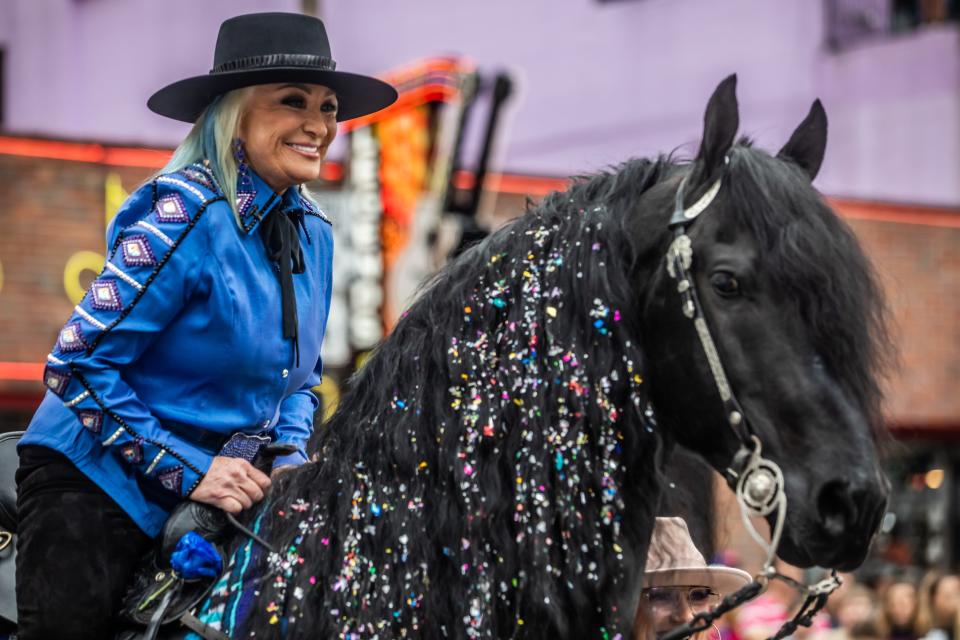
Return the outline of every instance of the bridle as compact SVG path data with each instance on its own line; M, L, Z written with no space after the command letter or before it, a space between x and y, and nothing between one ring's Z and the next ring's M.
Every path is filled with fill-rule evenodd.
M666 255L668 274L676 281L684 316L691 319L708 362L715 385L722 403L725 418L740 442L740 447L725 474L735 487L737 499L748 532L766 552L765 569L771 564L782 533L786 510L783 475L777 464L761 456L762 447L731 387L703 311L692 272L693 257L692 242L686 231L710 205L720 190L723 178L717 178L703 195L689 207L684 207L684 188L689 176L685 176L677 189L674 212L668 225L675 235ZM776 521L769 545L762 537L749 520L749 516L767 516L776 511Z
M675 628L661 636L659 640L680 640L709 627L720 616L763 593L772 578L785 581L800 592L805 599L796 615L785 623L770 640L778 640L794 632L798 626L810 626L814 615L826 604L827 597L841 584L835 570L827 578L813 585L805 585L777 572L773 566L776 550L783 532L787 505L782 471L776 463L762 456L761 441L752 428L730 385L703 311L692 272L693 256L692 243L687 231L700 215L706 211L721 189L723 176L718 177L698 200L688 207L684 207L684 190L690 173L681 180L676 193L674 211L668 225L675 235L666 255L667 270L671 278L676 281L684 316L692 320L723 406L725 420L740 441L740 446L725 474L733 486L744 527L766 554L763 567L753 580L736 592L725 597L718 606L709 612L698 614L688 623ZM765 517L775 513L770 542L766 542L751 520L751 516Z

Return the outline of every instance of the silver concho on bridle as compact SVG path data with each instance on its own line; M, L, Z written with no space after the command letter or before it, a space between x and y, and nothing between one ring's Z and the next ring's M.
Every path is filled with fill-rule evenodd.
M748 458L740 465L740 470L727 469L727 473L736 479L735 493L745 529L765 552L766 556L762 573L766 574L772 566L778 544L782 534L786 512L786 496L784 492L784 481L782 472L777 464L761 456L762 446L757 436L750 434L754 444L753 450L741 449L741 455ZM776 515L769 544L757 529L751 517L766 517L776 511Z
M688 208L683 206L684 187L688 179L684 176L675 195L675 209L669 225L674 232L674 239L667 250L666 263L669 276L676 281L684 316L692 320L706 357L729 424L742 444L726 473L734 489L744 527L766 554L762 569L749 584L727 597L712 611L696 615L693 620L664 634L660 640L679 640L708 627L719 616L754 598L767 589L770 579L779 579L796 588L805 599L794 617L786 622L773 638L783 638L801 625L809 625L813 615L824 606L827 596L841 584L834 570L831 576L813 585L804 585L777 572L774 566L775 553L781 539L785 522L787 505L783 473L776 463L762 456L762 444L751 428L731 388L700 303L691 271L694 257L691 238L685 233L688 226L707 209L720 191L722 180L716 179L700 198ZM773 515L769 543L754 525L753 517L766 518Z

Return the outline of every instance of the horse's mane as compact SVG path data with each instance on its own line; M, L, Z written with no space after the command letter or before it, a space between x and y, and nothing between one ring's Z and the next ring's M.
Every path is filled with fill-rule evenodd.
M635 283L624 277L641 248L661 233L640 240L626 232L626 218L635 212L628 206L673 167L664 158L628 162L617 170L575 180L568 192L554 193L448 265L429 285L350 382L338 408L316 439L320 463L307 465L276 484L262 525L272 540L293 543L292 552L261 559L260 574L278 571L292 557L326 568L337 584L311 585L311 572L296 570L261 593L259 607L286 600L288 615L299 617L297 628L344 631L369 620L390 625L390 636L430 625L407 600L449 620L477 614L465 627L495 637L523 611L528 624L563 629L576 622L567 617L603 593L633 588L630 568L641 567L657 498L654 458L659 446L645 418L644 359L637 337L638 307ZM270 630L263 610L253 623L259 637ZM290 595L298 588L309 594L301 602ZM454 600L455 592L469 594L470 603ZM458 588L424 590L424 583ZM611 563L611 548L622 558ZM350 556L352 569L339 567ZM331 606L345 615L331 617Z
M290 620L285 638L322 637L356 632L423 637L501 636L523 623L537 635L615 619L630 620L634 611L613 612L617 603L633 602L658 501L660 437L649 419L639 310L644 282L637 279L640 264L657 264L669 239L663 203L649 193L686 166L669 157L628 161L614 170L576 179L567 191L552 194L447 266L428 286L352 380L336 412L317 436L317 462L288 473L276 482L255 525L283 550L245 558L247 574L262 577L249 624L256 637L275 637L279 616ZM830 211L798 170L742 143L731 150L726 195L739 205L727 209L758 238L764 269L793 295L825 365L873 416L878 411L879 391L875 375L886 345L881 296L871 269L848 228ZM436 629L437 620L456 621L456 628ZM585 612L596 612L594 620L576 620Z

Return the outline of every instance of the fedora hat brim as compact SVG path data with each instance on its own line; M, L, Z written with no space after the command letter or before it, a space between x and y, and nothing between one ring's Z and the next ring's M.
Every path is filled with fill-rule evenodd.
M272 67L266 68L215 73L188 78L168 85L152 95L147 102L148 108L154 113L193 124L216 97L229 91L254 85L289 82L323 85L334 91L338 99L337 121L345 121L379 111L395 102L398 96L396 89L388 83L373 77L345 72L297 67Z
M704 586L709 587L723 596L733 593L752 581L750 574L740 569L722 566L706 566L697 568L695 567L657 570L645 572L643 582L643 588L678 586Z

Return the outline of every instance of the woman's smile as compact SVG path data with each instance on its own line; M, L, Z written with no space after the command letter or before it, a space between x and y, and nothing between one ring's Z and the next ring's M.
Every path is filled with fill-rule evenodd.
M315 144L302 143L288 142L284 142L285 145L296 152L312 160L319 160L321 157L319 146Z

